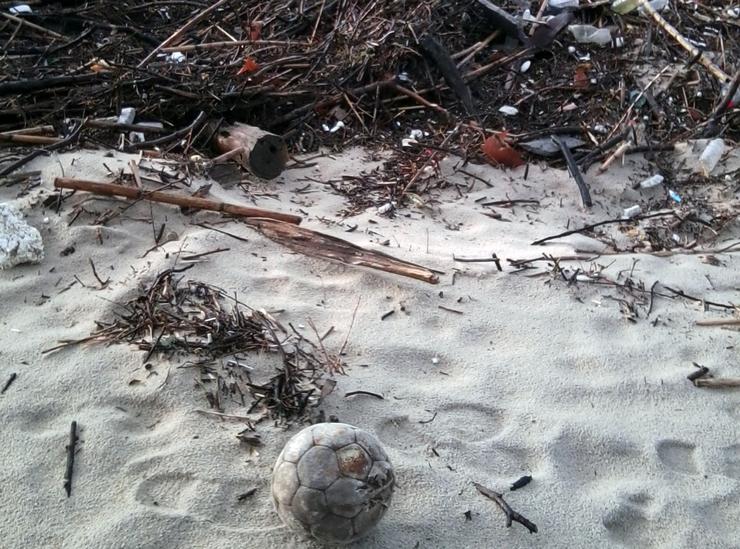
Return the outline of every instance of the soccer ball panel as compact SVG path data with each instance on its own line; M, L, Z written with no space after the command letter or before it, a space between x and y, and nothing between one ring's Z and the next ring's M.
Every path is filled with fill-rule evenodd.
M358 429L356 433L356 442L367 451L373 460L380 461L388 461L388 457L376 437L369 433Z
M279 462L276 467L273 475L272 492L276 501L282 504L290 504L293 497L299 486L299 481L295 465L289 462Z
M375 487L383 486L392 476L392 467L390 463L386 461L375 461L368 475L368 483Z
M313 426L312 431L314 444L325 446L335 449L342 447L355 442L356 436L356 431L352 426L341 423L321 423Z
M362 510L367 502L368 497L365 483L361 481L350 478L340 478L333 483L326 491L326 497L331 512L339 516L350 518L357 516Z
M313 489L304 487L300 487L295 494L291 505L293 513L298 520L306 524L315 524L328 514L327 499L323 491Z
M373 462L369 455L362 447L357 444L353 443L336 451L340 472L344 475L353 478L362 480L366 479L371 469Z
M387 508L386 503L376 502L371 502L370 506L366 507L362 512L352 519L354 531L359 535L366 533L374 527L380 520L383 516Z
M306 451L314 445L312 433L311 429L304 429L290 439L284 448L281 456L283 460L295 463L297 463Z
M321 521L311 527L311 533L320 540L338 543L349 543L354 539L355 535L351 519L340 517L335 515L329 514Z
M298 477L301 485L311 488L318 489L324 489L329 487L339 476L339 468L337 458L334 450L324 446L314 446L307 451L302 457L297 465Z

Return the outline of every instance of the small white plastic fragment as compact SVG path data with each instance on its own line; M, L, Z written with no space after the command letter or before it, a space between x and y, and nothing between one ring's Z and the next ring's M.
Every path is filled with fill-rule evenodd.
M626 219L630 219L640 214L641 210L641 209L640 205L634 205L630 207L623 210L623 218Z
M19 210L9 204L1 203L0 208L0 271L24 263L38 263L42 261L44 256L43 242L39 231L25 222Z
M136 109L132 107L123 107L116 122L119 124L123 124L128 125L133 123L136 115Z
M571 25L567 27L578 43L591 43L601 45L605 45L610 43L612 39L611 32L608 28L599 28L589 25Z
M548 7L556 9L562 9L572 7L576 8L579 7L579 0L549 0Z
M649 189L660 185L664 182L664 177L660 174L656 174L640 182L640 187L644 189Z
M133 144L139 143L143 143L145 141L145 137L143 133L141 132L135 132L133 131L129 133L129 141Z
M21 4L14 6L9 9L10 14L16 15L25 14L32 14L32 8L27 4Z
M522 73L526 73L529 69L531 66L531 61L527 60L523 62L520 68L520 72Z
M387 203L382 205L377 208L377 213L382 215L387 213L394 209L394 205L391 201Z
M710 141L700 156L699 161L702 173L706 176L709 176L718 163L725 149L725 144L723 139L718 138Z
M409 137L416 140L420 139L424 137L424 133L422 130L418 129L412 129L410 132Z
M518 109L512 106L510 106L506 105L501 107L497 110L503 114L507 116L514 116L518 114L519 113Z
M169 61L176 64L182 63L186 61L186 55L181 52L172 52L168 58Z
M334 133L345 127L345 126L344 122L340 120L341 121L336 121L334 125L330 127L326 124L322 124L322 129L330 133Z

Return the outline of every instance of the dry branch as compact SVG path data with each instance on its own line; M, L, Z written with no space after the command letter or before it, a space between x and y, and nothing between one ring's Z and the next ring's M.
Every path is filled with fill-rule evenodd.
M740 378L700 378L693 381L693 382L696 387L713 388L731 388L740 387Z
M433 284L439 283L439 279L436 273L422 266L401 260L381 252L368 250L341 239L304 228L298 227L277 221L262 219L248 219L247 223L262 233L266 237L295 251L306 255L340 262L344 264L366 267L416 279Z
M303 220L299 216L268 210L215 201L197 197L176 195L159 191L150 191L113 184L88 181L69 178L56 178L54 184L56 188L63 188L84 191L106 196L119 196L132 199L172 204L184 207L221 212L248 218L264 218L281 221L290 224L298 224Z
M473 482L474 486L481 494L494 501L502 510L506 516L506 526L511 527L513 521L520 523L528 529L530 533L537 533L538 530L536 525L510 507L501 494L485 487L478 483Z

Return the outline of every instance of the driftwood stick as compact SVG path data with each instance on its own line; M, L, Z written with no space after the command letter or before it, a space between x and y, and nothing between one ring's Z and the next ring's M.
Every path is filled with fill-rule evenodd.
M221 212L249 218L263 218L281 221L291 224L298 224L303 220L299 216L257 208L228 203L219 202L202 198L189 196L182 196L159 191L147 191L142 189L113 184L66 178L56 178L54 182L55 188L61 188L85 191L104 196L119 196L131 199L165 203L191 208Z
M0 96L34 92L34 91L45 90L57 87L69 87L111 78L107 73L86 73L84 74L72 75L23 80L17 81L8 81L0 83Z
M731 388L740 387L740 378L699 378L692 381L696 387L715 388Z
M78 123L69 136L56 142L44 148L40 148L33 151L27 155L8 165L0 170L0 177L6 176L39 156L46 155L51 151L59 149L75 141L78 137L85 122L83 121Z
M740 326L740 318L730 318L726 319L708 319L700 320L696 321L696 325L701 326Z
M22 18L10 14L4 13L0 13L5 18L19 24L24 25L41 33L46 34L54 38L59 39L65 39L66 37L58 33L40 26Z
M0 142L29 144L52 145L57 143L62 140L61 138L39 135L30 135L18 133L12 133L10 134L0 134Z
M681 35L679 31L668 22L650 5L648 0L639 0L641 9L652 18L655 22L658 25L690 54L691 58L695 58L717 78L723 83L729 82L730 78L726 73L715 64L702 52Z
M503 498L502 494L489 489L478 483L473 483L475 487L481 494L494 501L506 515L506 526L511 527L513 521L521 524L527 528L530 533L537 533L538 530L536 525L520 514L512 509Z
M214 11L227 2L229 0L220 0L201 11L189 20L152 51L138 64L137 68L140 68L148 63L161 49L170 45L184 35L187 30L210 15Z
M77 434L77 422L72 420L71 424L69 444L66 446L67 456L66 467L64 479L64 488L68 498L71 494L76 443L78 439Z
M400 275L434 284L440 282L437 274L428 268L398 259L381 252L364 249L347 241L335 237L285 223L268 219L246 219L247 224L259 231L266 237L287 247L297 252L313 257L336 261L350 265L360 266Z

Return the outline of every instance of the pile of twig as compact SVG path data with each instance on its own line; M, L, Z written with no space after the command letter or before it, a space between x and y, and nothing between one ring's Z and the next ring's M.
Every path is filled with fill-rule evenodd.
M282 420L300 418L312 407L317 405L323 395L318 387L324 373L334 373L337 367L336 358L320 352L308 340L297 334L292 334L266 312L254 310L240 301L237 296L230 296L220 289L205 283L190 280L185 283L177 275L182 269L170 269L160 273L140 294L121 305L113 321L96 321L98 329L83 340L65 341L46 353L71 345L89 342L116 343L130 343L145 351L144 362L148 362L156 352L168 357L179 356L197 360L196 364L210 373L215 372L221 389L220 373L209 366L218 359L228 358L225 368L240 364L245 353L279 353L282 362L266 383L253 383L248 369L238 369L246 378L245 389L255 397L249 411ZM211 395L209 402L222 413L218 395ZM331 363L323 362L333 357Z
M194 122L200 112L243 121L282 133L291 131L306 146L357 139L377 141L406 130L415 123L444 125L458 118L521 136L540 130L574 127L579 134L591 127L605 127L610 134L647 117L646 144L665 144L711 125L713 133L738 132L711 118L722 97L724 83L702 65L704 58L687 52L648 17L633 13L622 17L609 9L609 2L586 3L546 24L522 24L522 1L503 2L436 0L412 2L343 0L242 2L233 0L162 3L133 0L115 3L95 1L71 8L41 1L30 15L7 15L0 22L0 39L6 50L0 61L0 130L53 124L59 132L63 119L89 117L87 139L108 141L130 126L156 139ZM730 76L739 50L737 26L725 6L673 2L663 17L699 49L723 53L718 62ZM579 44L564 30L569 22L611 27L618 48ZM118 125L114 119L124 106L137 108L137 123ZM498 111L503 104L518 108L521 116L508 117ZM345 128L332 134L321 128L343 120ZM164 121L165 128L141 126L138 121ZM528 2L527 6L535 15L540 3ZM660 70L661 78L649 81Z

